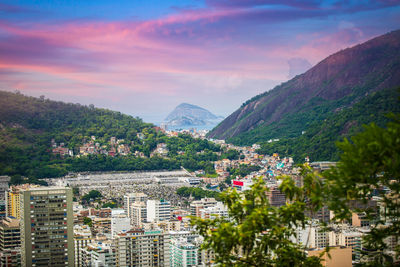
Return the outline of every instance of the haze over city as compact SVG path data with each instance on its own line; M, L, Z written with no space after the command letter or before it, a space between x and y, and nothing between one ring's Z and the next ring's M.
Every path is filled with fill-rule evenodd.
M24 94L69 102L94 105L141 117L148 122L161 122L175 106L183 102L192 103L206 108L218 115L227 116L248 99L275 86L306 70L334 52L360 43L395 29L400 25L400 8L397 1L278 1L237 1L199 0L183 1L86 1L20 1L4 0L0 5L0 89L11 91L18 90Z

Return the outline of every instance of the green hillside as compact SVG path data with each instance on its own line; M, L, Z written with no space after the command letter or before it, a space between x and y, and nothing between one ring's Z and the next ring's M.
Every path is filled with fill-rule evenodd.
M34 182L37 178L62 176L71 171L120 171L170 169L178 169L182 166L190 170L204 169L209 173L214 173L213 164L209 162L218 158L216 153L220 148L205 140L195 139L186 135L181 135L177 137L168 137L151 124L143 122L140 118L136 118L113 111L82 105L52 101L43 97L37 98L26 96L20 93L13 93L0 91L0 175L28 176ZM163 157L156 155L149 156L159 143L165 143L169 151L167 156ZM59 155L53 152L54 147L61 147L72 152L74 156L66 155ZM96 153L80 153L80 147L86 144L95 148ZM119 146L130 148L123 152L118 153ZM112 136L118 143L110 144ZM179 150L186 152L178 154Z
M275 152L285 155L293 156L296 162L302 162L307 155L313 161L331 160L335 161L339 159L339 151L335 144L337 142L350 137L363 130L363 125L374 123L382 127L390 120L386 115L392 112L395 113L400 113L400 103L399 99L400 93L400 88L397 89L391 88L372 93L351 107L345 108L331 113L321 122L318 121L310 124L306 129L304 134L297 137L280 139L278 142L262 142L260 152L261 153L271 154Z

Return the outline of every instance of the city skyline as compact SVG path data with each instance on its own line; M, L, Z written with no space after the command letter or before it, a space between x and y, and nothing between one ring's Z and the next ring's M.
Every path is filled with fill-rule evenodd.
M277 5L270 1L219 1L215 0L197 1L119 1L117 5L109 1L74 3L70 1L57 2L49 1L6 1L0 4L0 63L0 89L11 91L18 90L25 94L35 96L45 95L46 98L107 108L143 118L147 122L161 122L179 103L186 102L201 106L218 115L227 116L248 99L267 90L314 65L331 54L398 28L400 5L393 1L284 1Z

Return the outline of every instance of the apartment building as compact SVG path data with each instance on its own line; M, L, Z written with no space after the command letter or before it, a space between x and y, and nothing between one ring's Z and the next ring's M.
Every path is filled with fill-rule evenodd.
M191 215L196 217L200 217L200 210L206 208L215 206L217 203L217 201L213 198L203 198L200 200L191 202L190 205L190 209Z
M170 220L171 216L171 206L169 202L162 199L160 200L147 200L147 222L161 221L166 220Z
M147 267L156 266L169 266L170 262L169 235L159 230L152 231L132 230L125 233L117 234L114 240L114 244L116 251L116 266L124 267L127 266Z
M124 196L124 207L125 213L129 216L127 217L131 217L131 212L130 207L131 207L133 203L142 202L146 203L147 199L148 201L148 197L146 194L142 193L131 193Z
M65 187L38 187L21 190L21 260L22 266L52 266L56 267L67 266L74 266L73 218L72 205L72 189Z

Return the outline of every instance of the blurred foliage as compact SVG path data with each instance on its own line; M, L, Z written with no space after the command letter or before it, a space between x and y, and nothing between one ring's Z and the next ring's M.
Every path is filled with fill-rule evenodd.
M358 266L397 266L400 262L400 246L395 247L395 254L388 253L388 238L398 238L400 234L400 115L390 115L391 120L385 129L373 124L364 127L364 131L352 137L351 142L347 139L337 144L342 153L337 166L321 173L313 170L307 164L302 166L301 173L303 185L299 187L290 176L279 177L282 181L279 188L285 195L287 200L286 205L279 207L270 206L266 192L270 189L261 178L255 181L251 189L240 193L231 188L220 195L228 210L230 218L203 219L192 217L192 223L204 238L203 249L215 251L215 263L220 266L321 266L321 257L307 257L303 247L291 241L296 234L295 228L305 226L313 215L326 205L335 215L334 221L351 221L353 212L364 212L373 223L370 232L364 235L363 240L362 259ZM379 214L373 213L367 205L354 205L354 202L367 204L373 198L378 199L385 208ZM325 223L321 223L321 227L325 227ZM329 253L328 247L324 253ZM307 218L306 213L312 216Z
M102 208L113 208L111 209L115 208L118 208L118 204L115 202L106 202L108 203L104 203L102 206Z
M390 237L398 238L400 234L400 203L399 199L400 193L400 114L388 116L393 120L388 123L386 129L373 124L366 126L364 131L348 140L338 143L338 147L343 151L337 167L323 173L327 184L326 193L328 206L335 214L335 219L341 220L350 219L352 212L364 212L369 220L375 222L370 232L364 239L364 248L361 252L368 261L364 266L393 266L395 261L400 265L400 244L395 249L396 255L388 254L388 243L384 241ZM367 209L355 208L349 203L356 201L365 204L373 198L378 200L384 209L380 210L377 217L376 212Z
M304 225L306 220L305 213L307 206L303 201L299 200L278 208L270 205L266 193L268 189L264 181L260 178L250 189L240 193L231 188L221 194L221 198L228 208L230 218L202 219L196 217L192 218L192 222L198 231L204 238L203 249L215 251L215 262L221 266L321 266L317 257L308 257L301 246L291 241L290 237L296 234L295 226ZM286 195L302 192L302 188L296 188L293 183L285 182L283 189ZM313 194L321 194L320 191Z
M90 227L94 226L93 225L92 219L88 217L84 217L83 220L84 224L89 226Z

